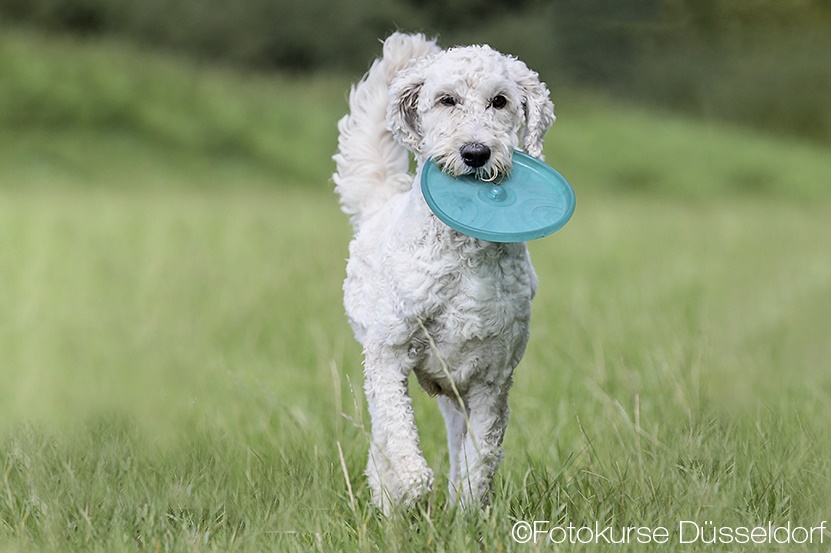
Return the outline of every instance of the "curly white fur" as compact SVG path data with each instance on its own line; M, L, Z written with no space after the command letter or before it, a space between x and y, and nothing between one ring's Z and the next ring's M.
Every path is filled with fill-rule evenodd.
M524 353L529 334L531 303L538 283L524 243L492 243L462 235L440 222L426 206L419 184L423 163L431 158L450 174L474 174L485 180L509 173L514 148L542 158L543 136L555 119L547 88L524 63L482 45L443 50L422 35L394 34L385 41L382 55L350 93L350 113L339 122L340 137L334 179L344 212L350 215L354 230L344 287L346 313L365 354L365 386L373 431L367 474L375 503L387 513L396 505L410 506L430 492L434 477L421 452L407 385L408 373L414 372L421 387L437 398L448 429L451 498L469 506L487 503L493 474L502 458L500 448L508 419L508 395L513 371ZM460 151L467 144L485 145L491 154L478 168L466 162ZM409 149L417 162L416 175L409 174Z

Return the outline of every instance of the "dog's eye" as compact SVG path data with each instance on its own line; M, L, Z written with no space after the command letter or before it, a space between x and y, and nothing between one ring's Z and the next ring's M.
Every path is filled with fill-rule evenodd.
M456 99L454 97L447 95L448 96L444 96L438 101L443 105L449 107L454 107L457 103Z
M490 105L496 109L500 109L504 108L507 104L507 98L503 95L500 94L492 98Z

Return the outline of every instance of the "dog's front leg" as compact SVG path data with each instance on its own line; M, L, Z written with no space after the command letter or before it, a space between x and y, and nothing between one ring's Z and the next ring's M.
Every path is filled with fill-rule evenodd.
M462 445L460 458L461 472L458 498L464 508L488 505L493 477L504 455L500 449L509 417L508 394L509 384L501 386L483 383L472 387L464 399L468 406L469 420L468 432Z
M401 366L401 359L408 357L392 350L370 351L367 347L365 362L365 387L372 428L372 436L367 473L375 504L389 515L394 505L410 506L431 491L433 475L421 453L411 400L407 387L407 376L412 368Z

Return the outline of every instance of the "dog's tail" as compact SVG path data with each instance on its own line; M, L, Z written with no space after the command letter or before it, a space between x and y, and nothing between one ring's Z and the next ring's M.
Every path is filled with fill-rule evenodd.
M394 139L386 124L389 86L397 72L411 65L416 59L438 51L436 43L419 34L394 33L383 43L383 56L375 61L363 79L352 87L349 99L349 113L338 122L339 133L338 152L333 158L336 163L336 172L333 176L336 191L340 196L342 210L350 216L353 227L357 230L361 221L375 213L393 196L409 189L412 183L412 177L409 173L409 159L407 150Z

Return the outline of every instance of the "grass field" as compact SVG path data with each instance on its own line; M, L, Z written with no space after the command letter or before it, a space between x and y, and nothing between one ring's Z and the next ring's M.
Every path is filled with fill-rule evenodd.
M444 426L434 402L413 386L423 449L439 476L435 496L423 510L382 520L371 507L363 472L368 444L360 358L340 304L349 228L328 183L337 117L344 111L348 78L299 79L249 75L167 59L112 43L83 44L4 29L0 45L0 551L568 551L550 544L517 544L510 535L516 521L678 528L681 519L730 527L777 523L813 527L831 516L831 348L828 318L831 306L831 155L817 147L638 110L572 90L555 91L559 119L547 145L548 158L573 182L579 202L574 219L562 232L530 245L540 281L529 349L516 374L505 456L489 511L467 515L446 507ZM735 551L749 546L680 544L677 532L666 545L616 546L614 550ZM787 550L828 550L831 534L820 545L790 546Z

